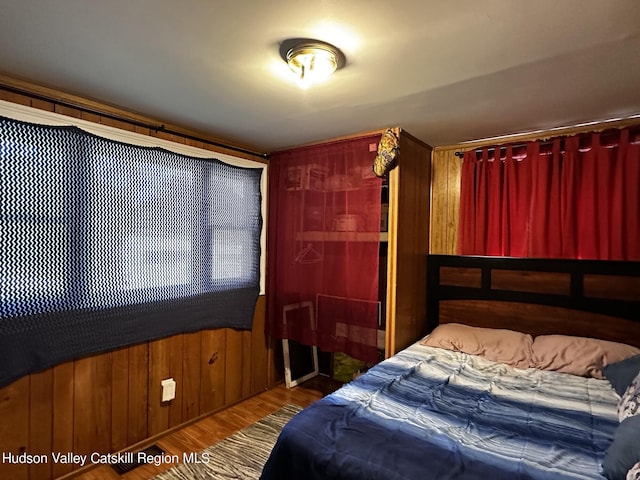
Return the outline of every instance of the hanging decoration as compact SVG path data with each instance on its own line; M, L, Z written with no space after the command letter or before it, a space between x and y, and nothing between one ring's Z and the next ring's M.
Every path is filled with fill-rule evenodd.
M374 174L379 177L384 177L391 170L397 166L399 151L399 145L398 138L392 129L387 129L385 133L382 136L378 145L377 154L374 160L373 167Z

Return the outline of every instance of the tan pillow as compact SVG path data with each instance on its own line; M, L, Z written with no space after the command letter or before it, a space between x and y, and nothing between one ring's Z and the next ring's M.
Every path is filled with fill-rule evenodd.
M539 369L557 371L587 377L604 378L602 371L604 366L640 354L640 349L632 346L620 343L584 337L557 335L542 335L535 338L532 349L532 361L531 366Z
M446 323L438 326L426 337L420 343L427 346L437 347L482 356L493 361L505 363L515 367L525 369L529 367L533 340L530 335L510 330L475 327L454 323Z

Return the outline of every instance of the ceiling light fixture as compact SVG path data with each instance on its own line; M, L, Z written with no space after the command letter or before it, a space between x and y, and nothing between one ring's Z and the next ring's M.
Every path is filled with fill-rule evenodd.
M328 43L312 39L304 38L294 38L283 41L280 47L280 55L287 63L292 72L296 75L299 84L302 88L306 88L312 84L318 82L327 78L337 70L345 66L346 59L343 53L336 47Z

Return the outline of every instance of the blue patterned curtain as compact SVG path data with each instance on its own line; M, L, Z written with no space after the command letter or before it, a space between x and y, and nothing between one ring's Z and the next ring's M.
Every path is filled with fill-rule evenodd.
M224 327L250 330L259 288L261 214L260 169L238 168L213 159L206 160L184 156L163 149L133 146L101 138L74 127L56 127L31 124L0 117L0 294L0 386L23 375L77 357L183 332Z

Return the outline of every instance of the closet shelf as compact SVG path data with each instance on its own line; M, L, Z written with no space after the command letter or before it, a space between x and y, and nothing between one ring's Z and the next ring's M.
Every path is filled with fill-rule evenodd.
M296 240L310 242L330 241L335 242L347 241L356 242L388 242L388 232L358 232L336 231L307 231L305 232L301 232L296 235Z

